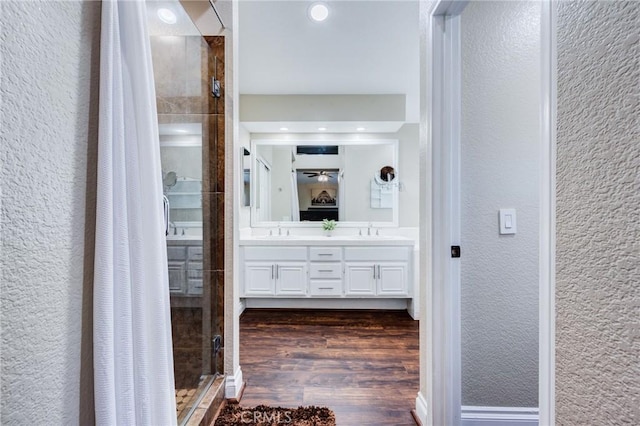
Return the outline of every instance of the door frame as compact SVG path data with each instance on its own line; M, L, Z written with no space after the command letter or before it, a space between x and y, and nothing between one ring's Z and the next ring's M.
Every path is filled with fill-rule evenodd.
M421 314L420 321L420 390L417 396L415 414L423 425L461 425L460 261L450 257L450 246L460 245L460 163L461 72L460 16L469 0L437 0L433 2L422 0L420 4L421 55L421 92L420 157L420 191L423 196L420 202L420 246L424 248L420 263L420 288L425 290L420 294ZM539 299L539 425L555 424L554 396L555 306L555 210L556 94L555 1L541 1L541 97L540 120L541 129L540 162Z
M555 290L556 274L555 265L556 243L556 157L557 93L557 0L546 0L541 3L541 74L542 82L541 105L541 147L540 156L541 162L540 185L539 280L539 425L555 425Z

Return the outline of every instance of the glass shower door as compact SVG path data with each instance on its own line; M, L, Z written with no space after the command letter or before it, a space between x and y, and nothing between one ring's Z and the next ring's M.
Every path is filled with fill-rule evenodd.
M217 324L215 312L218 298L215 285L215 268L212 264L212 237L217 233L210 200L210 179L216 162L211 160L211 152L217 138L217 117L213 115L218 107L216 98L212 96L209 84L213 65L217 62L210 46L194 25L178 1L147 1L147 7L156 92L162 169L163 191L168 203L167 251L171 309L175 382L178 424L185 424L217 376L216 365L220 365L214 352L218 345L221 326Z

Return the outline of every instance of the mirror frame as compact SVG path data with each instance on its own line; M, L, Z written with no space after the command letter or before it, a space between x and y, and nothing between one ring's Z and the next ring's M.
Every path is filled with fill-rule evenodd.
M251 138L250 151L251 170L250 177L251 200L256 200L257 192L255 166L257 158L257 147L263 145L279 146L316 145L338 145L342 146L383 145L392 145L394 160L392 164L396 171L396 176L394 180L398 186L400 181L398 173L400 169L399 160L399 140L383 138L363 138L358 135L319 135L315 134L303 139L299 135L294 138L286 138L281 135L277 138ZM390 228L399 226L399 187L393 194L393 212L391 221L381 222L357 221L345 221L337 222L340 228L362 228L371 225L377 228ZM321 222L269 221L257 222L256 203L252 201L250 215L250 227L255 228L273 228L279 226L290 228L317 228L321 227Z

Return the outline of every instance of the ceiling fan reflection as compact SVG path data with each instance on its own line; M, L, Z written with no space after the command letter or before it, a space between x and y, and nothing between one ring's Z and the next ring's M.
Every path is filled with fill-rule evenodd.
M319 171L316 172L313 171L309 172L302 172L310 178L317 177L319 182L326 182L330 179L329 178L336 174L335 172Z

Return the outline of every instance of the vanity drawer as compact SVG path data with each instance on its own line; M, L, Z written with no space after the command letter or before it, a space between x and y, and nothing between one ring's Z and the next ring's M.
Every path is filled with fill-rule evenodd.
M342 280L310 280L310 296L329 296L333 297L338 296L342 296Z
M307 247L280 247L258 246L248 246L244 248L244 260L275 260L298 261L307 261Z
M388 247L379 246L375 247L345 247L345 261L410 261L411 247L407 246L395 247Z
M202 279L189 279L188 282L188 294L193 295L202 295L203 293L203 283Z
M201 246L194 246L192 247L188 247L188 254L189 260L198 261L202 261L203 259L203 247Z
M179 246L167 245L167 256L169 261L179 261L187 259L187 247L183 246Z
M310 278L342 278L342 264L337 262L318 263L312 262L310 265Z
M340 261L342 258L342 247L310 247L310 261Z

